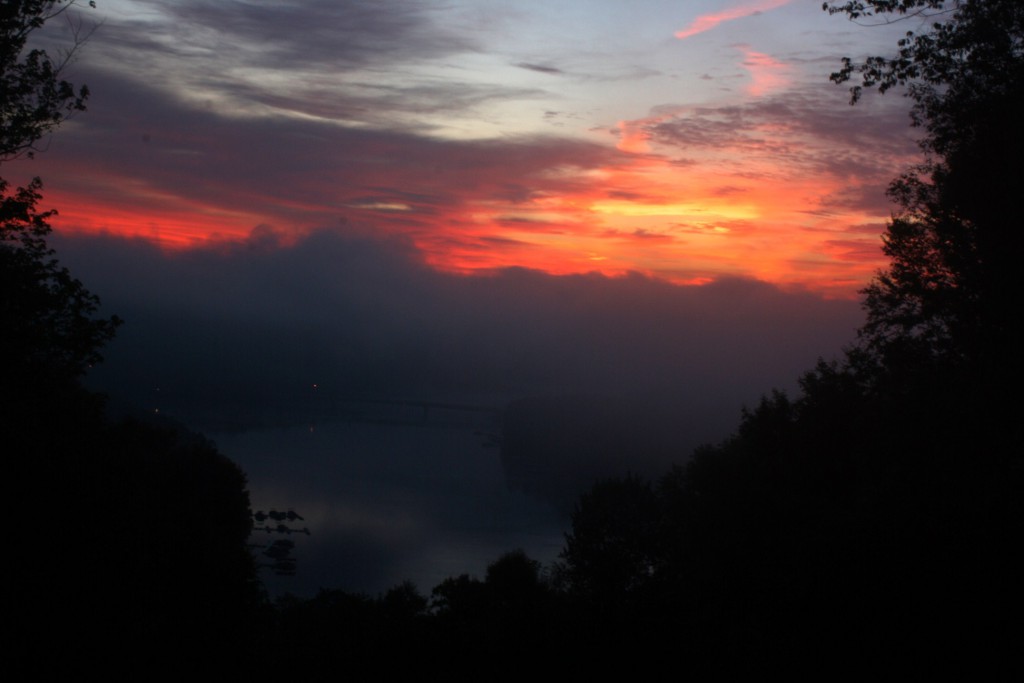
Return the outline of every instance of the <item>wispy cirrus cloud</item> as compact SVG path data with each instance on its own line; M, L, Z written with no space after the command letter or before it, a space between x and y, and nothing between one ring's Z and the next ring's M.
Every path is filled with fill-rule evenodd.
M536 89L505 86L454 65L461 59L470 59L483 50L474 36L454 28L460 10L428 0L396 0L388 3L360 0L342 3L318 0L263 4L226 0L216 2L155 0L130 0L131 10L98 16L102 23L76 71L99 69L149 89L160 89L181 101L240 117L267 116L310 117L333 121L339 125L445 127L460 119L463 127L471 126L482 108L496 108L506 101L538 97ZM94 20L87 14L80 21ZM90 84L101 79L91 76Z
M134 0L135 13L109 17L103 27L103 38L131 48L134 56L143 48L154 58L170 54L190 58L193 63L212 63L227 67L266 68L271 70L348 69L369 66L379 69L412 60L439 58L477 48L475 39L445 26L452 10L425 0L393 0L385 4L371 0L350 0L341 3L330 0L300 0L288 3L255 3L232 0L212 2L184 2L177 0Z
M757 14L761 12L777 8L790 3L792 0L762 0L746 3L714 13L703 15L697 18L686 27L676 32L675 37L681 39L685 39L712 29L722 23Z

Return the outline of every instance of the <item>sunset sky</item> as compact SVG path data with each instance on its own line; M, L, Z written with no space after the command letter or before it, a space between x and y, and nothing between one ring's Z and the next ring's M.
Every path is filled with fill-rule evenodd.
M254 506L296 506L317 533L305 549L300 592L330 585L377 591L411 576L428 588L450 572L479 571L502 550L518 546L547 561L557 555L566 518L546 505L577 495L593 478L626 471L655 474L734 431L741 412L774 388L797 392L800 373L841 354L863 319L856 295L883 263L880 237L891 210L883 190L891 179L917 159L905 98L894 92L849 107L847 88L828 82L844 55L889 54L911 22L868 28L822 12L819 0L515 0L101 0L50 22L37 37L52 54L88 33L66 77L91 89L88 109L60 126L34 159L4 163L4 178L17 185L38 174L45 183L42 209L58 208L52 242L63 264L125 322L87 379L122 409L175 420L211 435L249 474ZM539 470L481 445L480 427L441 420L395 424L360 409L418 405L470 405L469 415L497 414L517 404L539 410L526 423L552 430L556 454ZM615 457L597 457L563 415L607 429ZM507 472L530 472L515 486Z
M96 10L82 9L69 22L53 21L40 37L51 50L67 42L74 25L91 34L67 76L91 89L89 110L66 123L34 161L10 167L10 177L42 175L47 206L59 208L58 230L140 236L172 249L263 236L282 244L317 231L405 241L426 264L456 274L518 265L555 274L598 272L614 276L632 271L681 284L701 284L726 276L749 278L833 297L853 297L883 262L878 240L891 209L883 190L890 179L916 159L905 99L894 93L849 107L847 90L828 81L843 55L888 54L907 24L867 28L821 11L821 0L518 0L258 1L210 0L102 0Z

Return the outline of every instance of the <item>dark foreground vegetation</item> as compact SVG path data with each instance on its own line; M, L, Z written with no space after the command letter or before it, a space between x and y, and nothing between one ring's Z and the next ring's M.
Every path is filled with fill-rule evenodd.
M600 482L577 501L561 562L545 569L518 550L496 559L482 580L464 575L448 579L426 596L407 583L374 598L337 591L267 602L246 540L252 524L244 475L203 438L152 420L109 422L98 398L78 382L120 322L96 317L98 300L57 263L46 244L48 214L38 211L40 183L16 190L1 182L0 227L0 436L9 471L8 563L16 570L6 584L13 659L40 674L61 669L130 673L138 663L191 672L222 664L239 676L307 680L400 673L494 679L512 674L617 672L667 665L673 674L730 671L939 669L966 675L978 665L1019 666L1024 485L1020 408L1019 286L1015 268L1024 131L1024 6L1016 0L857 0L825 8L857 19L933 15L926 33L907 35L896 57L847 63L832 79L860 87L905 88L922 131L924 161L890 186L896 209L884 240L891 264L865 291L867 320L845 357L807 372L795 399L775 392L744 414L736 435L651 482L628 476ZM47 54L25 50L25 37L68 2L6 2L0 12L0 162L29 155L38 138L84 105L87 92L71 88Z

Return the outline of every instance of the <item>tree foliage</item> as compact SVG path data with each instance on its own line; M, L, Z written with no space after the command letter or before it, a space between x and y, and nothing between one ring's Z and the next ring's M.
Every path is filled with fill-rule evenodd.
M911 15L924 19L925 31L908 31L898 43L894 57L873 56L859 62L845 57L842 69L831 76L836 83L854 82L851 99L856 103L865 87L883 91L900 86L912 101L911 122L925 131L920 143L925 159L891 183L888 193L899 207L884 237L884 250L892 264L865 289L868 319L860 334L866 347L883 366L894 367L913 358L966 366L991 374L995 369L982 367L997 357L1000 364L1010 359L1007 339L1015 325L1015 240L1022 223L1015 197L1021 180L1020 163L1024 151L1024 4L1014 0L856 0L840 4L826 3L824 9L860 21L873 17L889 21Z
M36 177L26 187L11 189L9 183L0 177L0 314L4 323L0 336L0 350L8 367L3 384L5 397L24 393L32 387L49 387L53 380L73 381L100 358L99 349L112 337L119 322L118 318L96 319L100 301L58 263L46 240L51 230L48 220L57 212L39 210L42 182ZM88 91L84 86L77 90L62 77L62 71L81 42L80 37L56 62L44 49L26 49L29 36L47 21L67 11L75 3L62 0L17 0L0 6L0 163L24 155L31 156L38 141L73 112L84 110ZM16 401L27 402L23 394Z
M622 479L601 480L580 497L571 517L572 529L566 536L566 544L562 556L567 566L569 582L574 590L594 600L616 602L635 592L643 590L653 576L657 561L653 553L659 520L658 500L649 483L633 475Z
M74 112L83 111L90 91L84 86L77 88L61 76L84 37L76 26L74 44L55 59L43 49L25 50L30 35L56 16L62 15L74 4L75 0L6 0L0 8L0 162L22 155L32 156L37 142Z
M54 250L47 245L46 238L51 229L48 220L56 212L36 210L42 184L37 177L25 187L8 194L6 181L0 179L0 313L5 323L0 338L0 352L14 371L31 376L37 381L43 377L77 379L88 367L101 359L99 348L111 339L120 321L116 316L108 319L94 318L99 306L99 299L91 293L56 260Z
M263 594L246 541L252 526L244 473L209 443L183 429L127 420L113 425L103 416L101 400L79 382L121 320L97 317L100 302L58 262L47 240L54 211L39 210L42 184L38 177L17 190L0 178L0 441L9 488L16 493L12 509L28 511L32 521L12 527L9 542L20 554L6 602L17 629L11 651L28 666L57 673L63 665L119 671L140 658L166 665L174 655L187 650L199 661L235 658L247 649ZM0 6L0 162L32 157L39 140L84 105L88 92L65 81L61 73L84 38L76 32L72 47L55 60L43 49L28 49L29 35L73 6L74 0L5 0ZM40 613L58 616L40 623Z

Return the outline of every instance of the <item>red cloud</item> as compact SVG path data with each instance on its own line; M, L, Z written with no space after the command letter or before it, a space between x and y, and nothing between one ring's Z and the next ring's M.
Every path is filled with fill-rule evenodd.
M675 37L685 39L697 34L713 29L721 23L745 17L788 4L792 0L761 0L761 1L730 8L717 13L703 15L694 20L689 26L676 32Z

